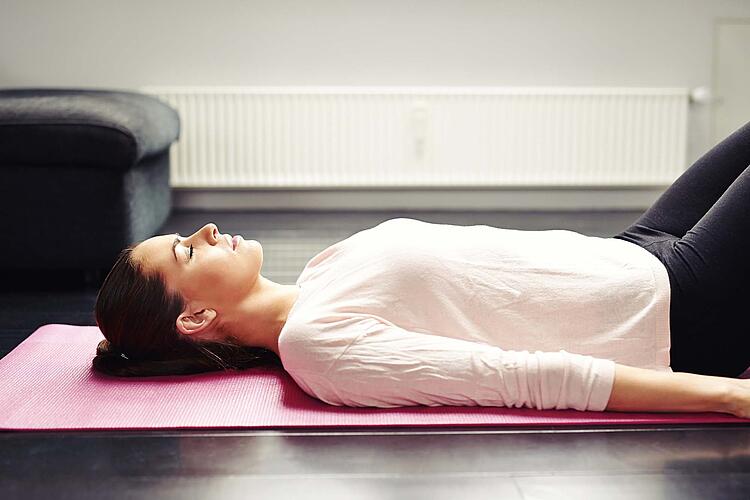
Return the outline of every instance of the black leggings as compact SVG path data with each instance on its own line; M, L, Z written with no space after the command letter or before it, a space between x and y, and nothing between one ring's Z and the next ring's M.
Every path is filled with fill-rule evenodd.
M642 216L627 229L612 237L637 244L656 256L666 266L671 286L670 323L672 370L728 377L738 377L750 364L750 296L746 283L750 277L750 143L750 121L710 150L675 180L672 184Z

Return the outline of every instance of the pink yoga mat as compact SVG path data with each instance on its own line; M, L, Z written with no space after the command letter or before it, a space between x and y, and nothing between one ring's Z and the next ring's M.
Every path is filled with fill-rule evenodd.
M0 361L0 430L51 430L284 428L303 427L319 428L415 426L554 426L640 424L750 423L750 420L719 413L650 413L582 412L575 410L539 410L523 408L486 407L408 407L391 409L335 407L306 395L281 368L264 368L235 372L222 372L162 377L122 378L100 375L90 368L97 344L103 337L97 327L51 324L42 326Z

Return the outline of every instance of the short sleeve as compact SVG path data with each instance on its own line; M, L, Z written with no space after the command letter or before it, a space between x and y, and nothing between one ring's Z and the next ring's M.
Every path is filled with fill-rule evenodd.
M614 381L615 361L566 352L510 351L488 344L410 331L372 317L366 317L346 325L352 340L327 362L316 369L306 369L293 374L308 393L327 403L339 406L374 407L391 407L425 405L529 407L539 409L569 409L601 411L606 408ZM313 355L316 360L326 357Z

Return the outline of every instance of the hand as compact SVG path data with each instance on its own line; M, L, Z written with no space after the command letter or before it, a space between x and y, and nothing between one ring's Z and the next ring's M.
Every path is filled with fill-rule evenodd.
M730 394L726 412L742 418L750 418L750 379L729 379L731 382Z

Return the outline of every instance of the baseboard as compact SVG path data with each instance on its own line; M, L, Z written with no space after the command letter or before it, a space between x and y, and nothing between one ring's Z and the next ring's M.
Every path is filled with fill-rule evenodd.
M337 210L356 211L379 210L476 210L480 211L513 210L646 210L668 186L608 187L555 187L534 188L523 187L493 188L383 188L271 189L173 188L173 206L178 209L207 210Z

